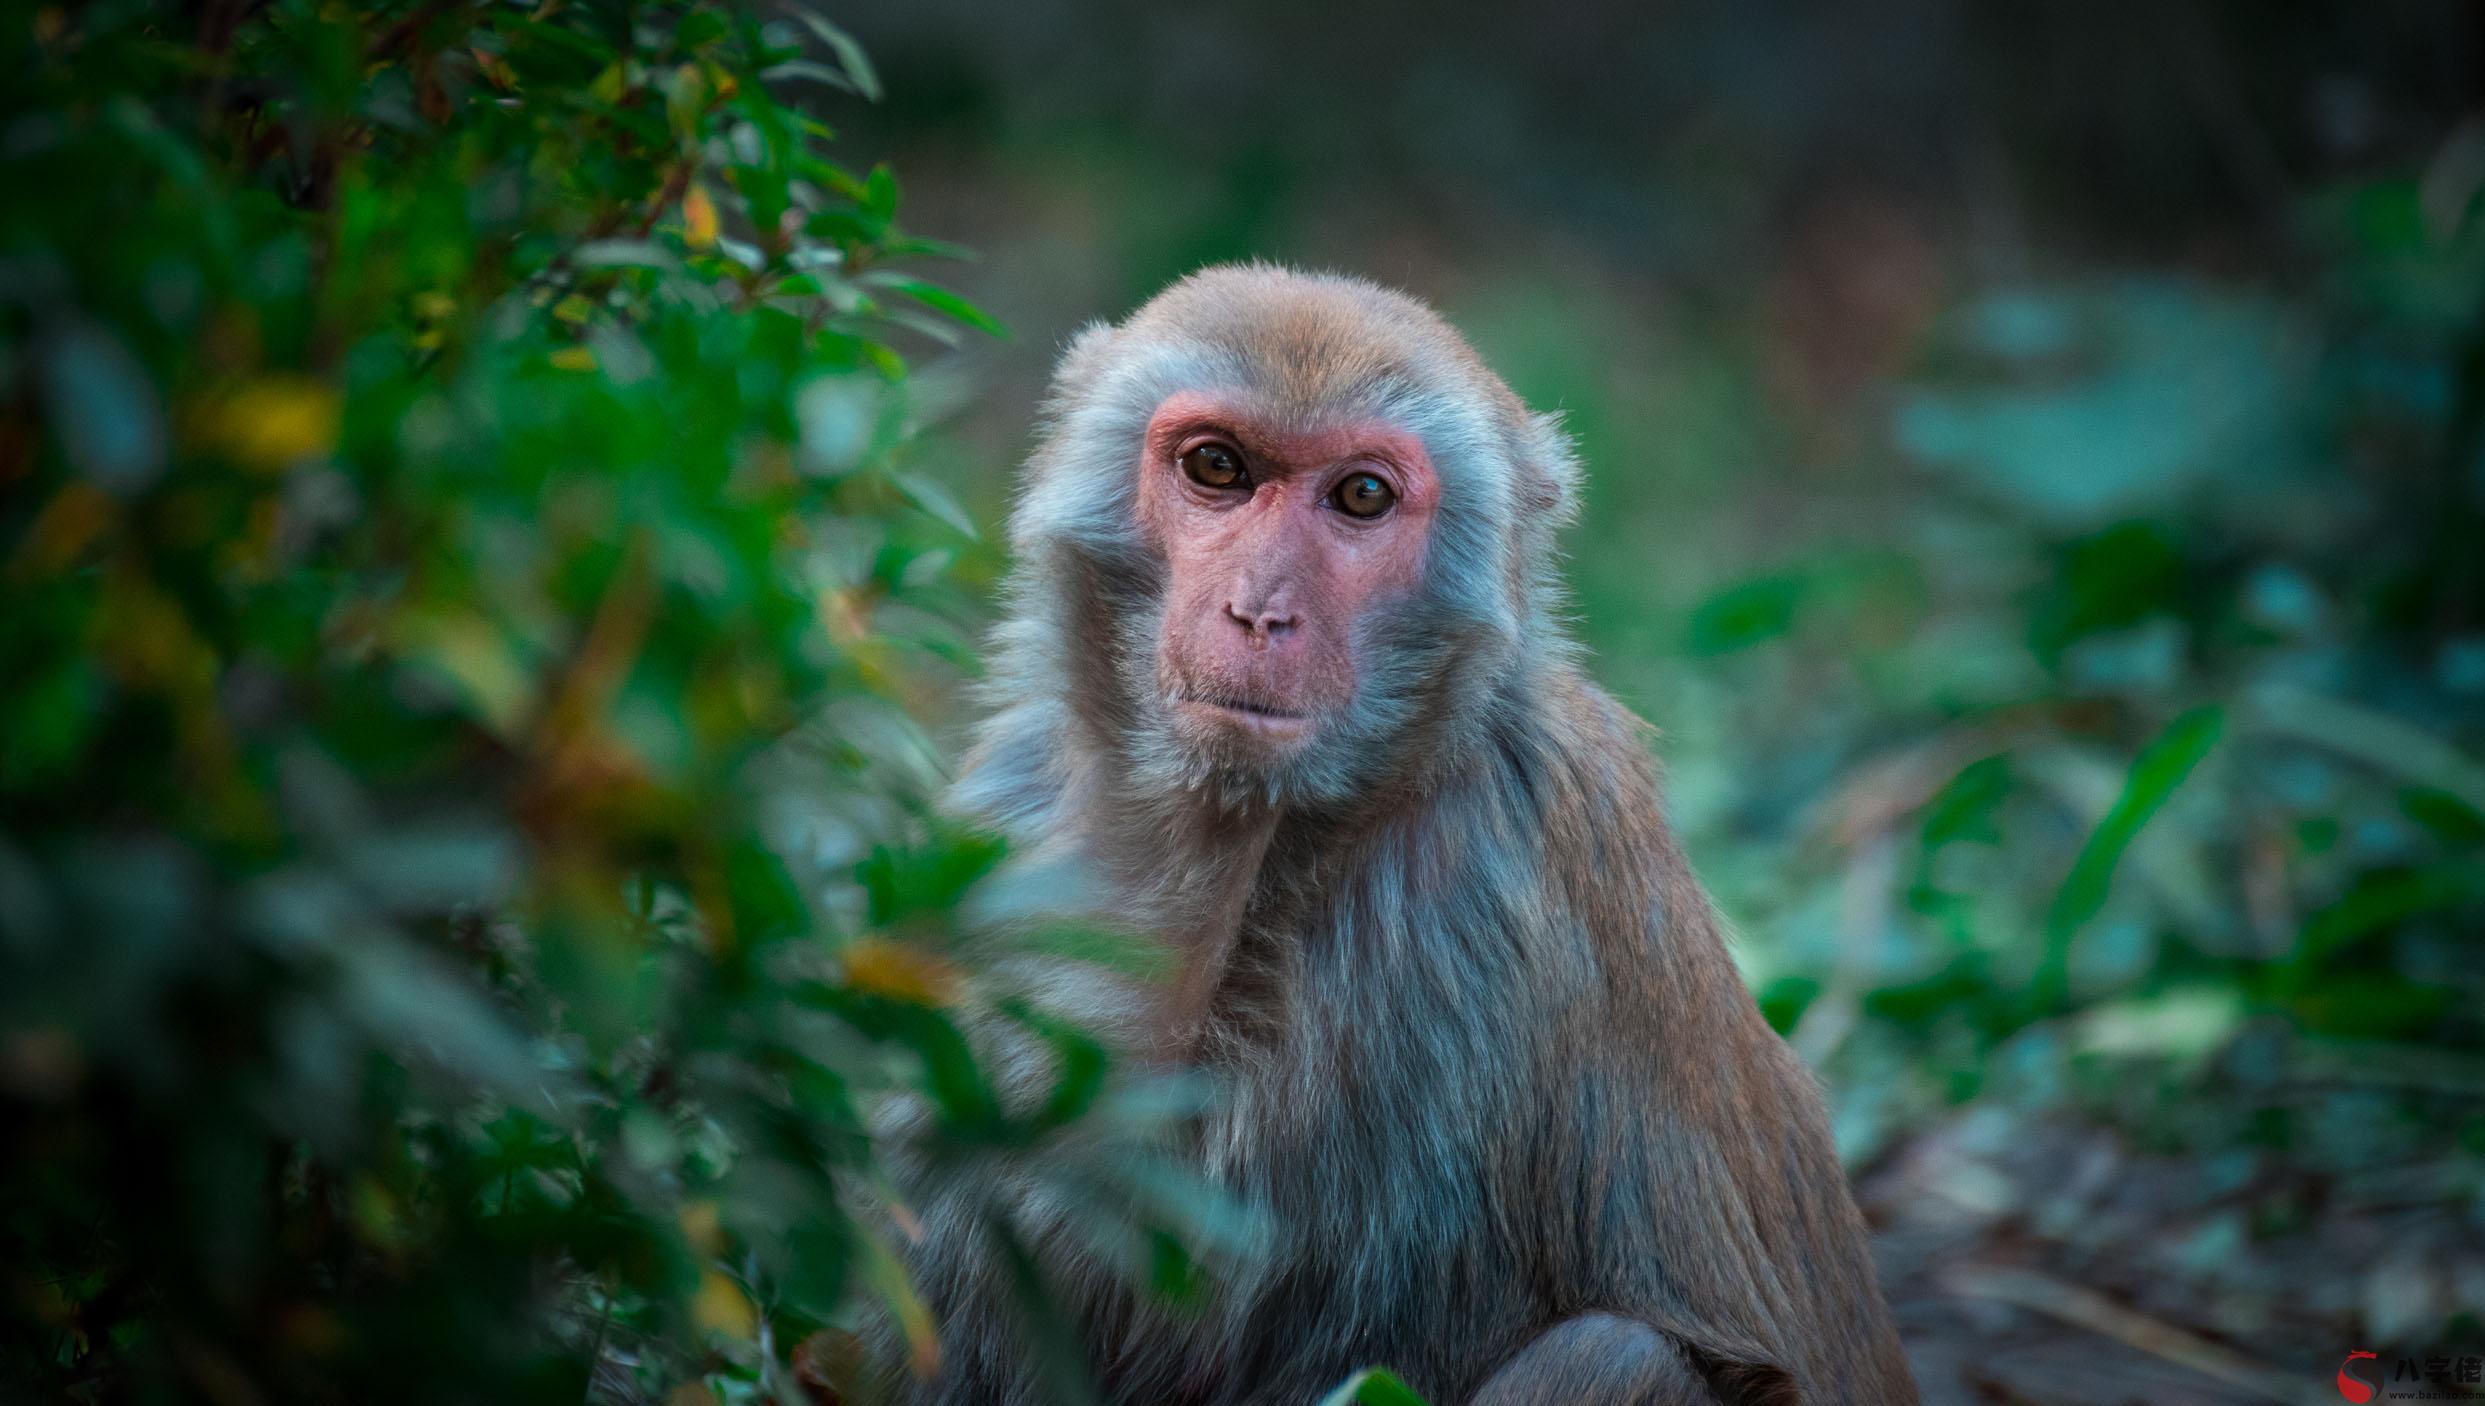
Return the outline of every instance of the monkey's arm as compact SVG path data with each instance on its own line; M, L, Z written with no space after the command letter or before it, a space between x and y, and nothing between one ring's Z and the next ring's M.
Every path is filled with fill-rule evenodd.
M1532 1340L1486 1382L1473 1399L1473 1406L1718 1406L1719 1399L1671 1340L1647 1324L1607 1314L1587 1314L1563 1321Z

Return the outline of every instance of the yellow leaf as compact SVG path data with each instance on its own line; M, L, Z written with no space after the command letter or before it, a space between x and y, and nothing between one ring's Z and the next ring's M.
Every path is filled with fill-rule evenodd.
M623 96L626 78L622 64L616 61L601 71L588 87L589 97L606 104L618 104Z
M908 1348L909 1366L918 1379L928 1380L938 1374L942 1355L936 1327L930 1312L915 1291L902 1262L875 1234L866 1233L863 1237L865 1277L895 1319Z
M39 575L57 572L72 562L113 523L118 511L112 499L85 479L77 479L64 486L42 507L23 535L12 564L17 570Z
M508 637L482 615L468 611L436 609L410 612L396 622L399 645L409 658L431 666L458 684L484 722L503 737L513 736L532 707L535 681Z
M697 131L698 121L707 104L707 87L704 73L696 63L685 63L677 68L664 83L667 112L672 129L678 134L686 137Z
M860 588L845 587L822 590L817 600L818 611L830 638L841 646L849 648L870 635L874 602L872 594Z
M104 656L123 678L145 687L159 688L178 696L189 696L211 687L219 666L214 649L197 633L182 605L136 570L114 570L107 578L94 625Z
M551 353L549 360L556 368L573 371L592 371L597 368L598 362L592 350L583 346L571 346L558 349Z
M867 937L852 942L844 952L846 983L850 988L872 994L932 1006L944 1005L954 998L959 981L958 972L950 963L918 948L883 938Z
M276 494L267 494L258 498L250 507L243 531L224 542L218 553L222 567L237 580L254 582L268 579L277 554L277 540L283 522Z
M921 1244L926 1233L920 1219L903 1201L891 1196L886 1201L886 1209L892 1221L911 1244Z
M469 46L469 52L475 61L477 68L496 89L508 92L516 82L514 71L498 56L478 46Z
M686 1202L680 1209L677 1219L685 1239L702 1253L712 1255L721 1253L723 1241L718 1205L712 1200L699 1199Z
M713 246L719 237L719 217L713 201L701 183L694 181L687 188L682 201L685 240L693 249L705 249Z
M350 1187L348 1204L351 1219L365 1242L381 1249L393 1251L401 1244L404 1236L403 1220L395 1199L383 1184L371 1176L357 1177Z
M724 1274L712 1268L703 1270L700 1288L692 1304L693 1318L701 1327L739 1341L747 1341L755 1337L757 1328L757 1311L738 1286Z
M308 458L324 454L334 447L341 418L341 397L334 388L302 375L273 375L245 382L212 408L208 420L212 436L229 458L243 467L265 473L281 472Z

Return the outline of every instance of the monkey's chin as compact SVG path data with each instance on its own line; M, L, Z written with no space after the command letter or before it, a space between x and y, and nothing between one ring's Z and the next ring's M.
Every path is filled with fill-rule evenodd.
M1314 715L1184 698L1174 704L1178 713L1191 728L1208 737L1222 741L1240 741L1276 752L1290 752L1310 739L1318 728L1318 718Z

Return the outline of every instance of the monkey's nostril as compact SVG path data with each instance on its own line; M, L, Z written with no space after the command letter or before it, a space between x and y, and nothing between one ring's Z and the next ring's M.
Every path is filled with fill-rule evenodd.
M1289 632L1299 627L1302 621L1298 615L1266 610L1245 610L1228 601L1223 608L1228 617L1250 634L1272 636Z

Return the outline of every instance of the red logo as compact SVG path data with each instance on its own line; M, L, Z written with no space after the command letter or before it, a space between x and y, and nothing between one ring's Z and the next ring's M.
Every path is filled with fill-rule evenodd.
M2376 1359L2376 1354L2370 1351L2356 1350L2350 1352L2339 1368L2336 1378L2337 1389L2345 1400L2355 1403L2366 1403L2374 1400L2375 1387L2352 1373L2352 1365L2359 1359Z

